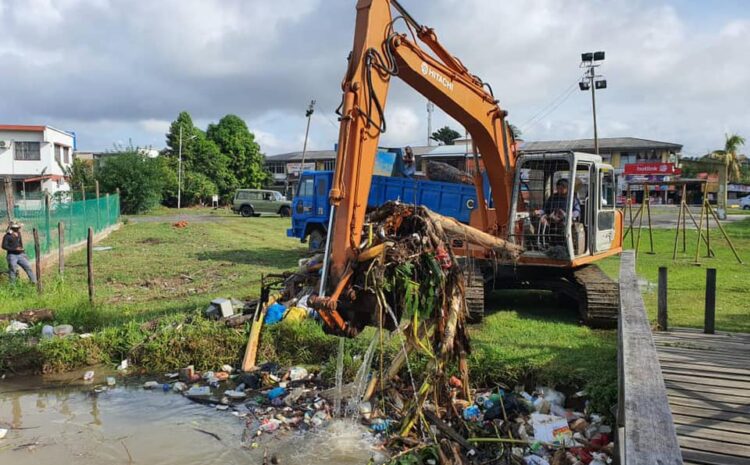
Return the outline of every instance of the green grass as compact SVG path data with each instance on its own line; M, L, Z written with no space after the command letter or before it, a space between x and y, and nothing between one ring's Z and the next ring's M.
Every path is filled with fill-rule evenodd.
M205 308L209 300L216 297L250 298L258 295L261 274L282 272L293 268L305 249L298 240L285 237L288 219L268 217L245 219L236 216L216 223L201 222L191 223L185 228L176 228L168 223L128 223L97 245L113 247L111 250L94 252L96 308L104 319L89 330L105 324L135 319L147 319L166 314ZM73 253L66 261L64 280L57 278L56 266L44 275L45 291L40 297L26 281L14 286L8 285L5 265L0 265L0 313L14 312L30 308L50 308L65 314L78 314L92 308L88 303L85 252Z
M672 260L673 247L675 234L674 230L653 229L655 255L647 253L650 249L648 231L644 229L641 236L641 243L636 266L638 276L649 284L642 286L644 300L650 319L656 321L658 268L665 265L668 269L668 307L669 325L677 327L702 328L704 319L705 285L706 268L717 268L716 321L716 329L725 331L750 332L750 282L748 278L750 255L750 218L724 226L739 254L745 264L739 264L718 229L711 229L711 245L717 255L713 258L706 258L706 249L702 242L699 257L700 265L695 265L696 242L698 238L697 231L688 230L687 253L682 253L681 237L676 261ZM619 272L619 259L613 258L604 261L601 266L611 277L617 277ZM630 236L625 241L625 248L630 248Z

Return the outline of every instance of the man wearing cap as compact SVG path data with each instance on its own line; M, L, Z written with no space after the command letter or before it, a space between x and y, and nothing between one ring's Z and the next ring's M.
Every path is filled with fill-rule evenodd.
M403 166L402 173L403 177L408 178L413 178L416 172L415 160L412 148L409 146L405 146L405 152L403 156Z
M7 251L7 258L9 273L9 279L11 283L15 282L17 274L17 266L21 266L24 270L32 283L36 283L37 280L32 268L29 260L24 251L23 242L20 230L22 225L18 222L12 221L9 226L8 230L2 241L2 248Z

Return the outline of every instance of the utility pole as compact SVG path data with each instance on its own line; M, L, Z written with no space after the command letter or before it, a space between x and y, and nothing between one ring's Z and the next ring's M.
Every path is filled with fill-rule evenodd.
M316 101L312 99L305 114L307 118L307 122L302 155L302 162L299 171L300 174L304 169L308 139L309 132L311 120L311 118L314 112L314 106Z
M432 141L431 137L432 133L432 114L434 110L434 104L428 100L426 106L428 119L427 120L428 124L427 125L427 145L430 146L432 145Z
M579 83L579 87L581 91L591 90L592 104L594 139L594 144L595 154L599 155L599 149L596 110L595 89L607 89L607 81L603 79L597 79L604 77L601 75L597 75L594 69L602 65L599 63L605 59L605 52L601 51L581 53L581 68L586 68L584 75Z
M179 152L178 159L178 184L177 203L177 207L179 211L181 207L181 193L182 171L182 138L183 130L182 125L180 125L179 132L179 149L178 154Z

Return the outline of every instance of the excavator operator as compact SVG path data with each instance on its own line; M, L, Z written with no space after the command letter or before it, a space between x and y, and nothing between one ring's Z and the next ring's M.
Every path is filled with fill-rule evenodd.
M536 212L541 217L543 222L547 221L553 223L564 223L566 215L566 208L568 193L569 183L567 179L559 179L556 184L556 191L545 201L543 209ZM574 221L579 219L581 212L581 207L578 198L574 195L572 217Z

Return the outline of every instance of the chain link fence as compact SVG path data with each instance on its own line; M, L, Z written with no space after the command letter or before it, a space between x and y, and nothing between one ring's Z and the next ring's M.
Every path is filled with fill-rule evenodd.
M49 197L42 193L21 193L14 196L11 217L23 225L22 229L24 245L27 255L31 258L35 258L33 228L37 228L40 244L40 251L42 256L57 250L59 246L58 223L63 230L64 246L75 244L86 240L89 226L97 233L117 223L120 216L120 199L118 194L110 194L100 195L98 199L94 193L84 195L80 192L74 194L64 193ZM6 229L9 219L6 195L0 189L0 220Z

